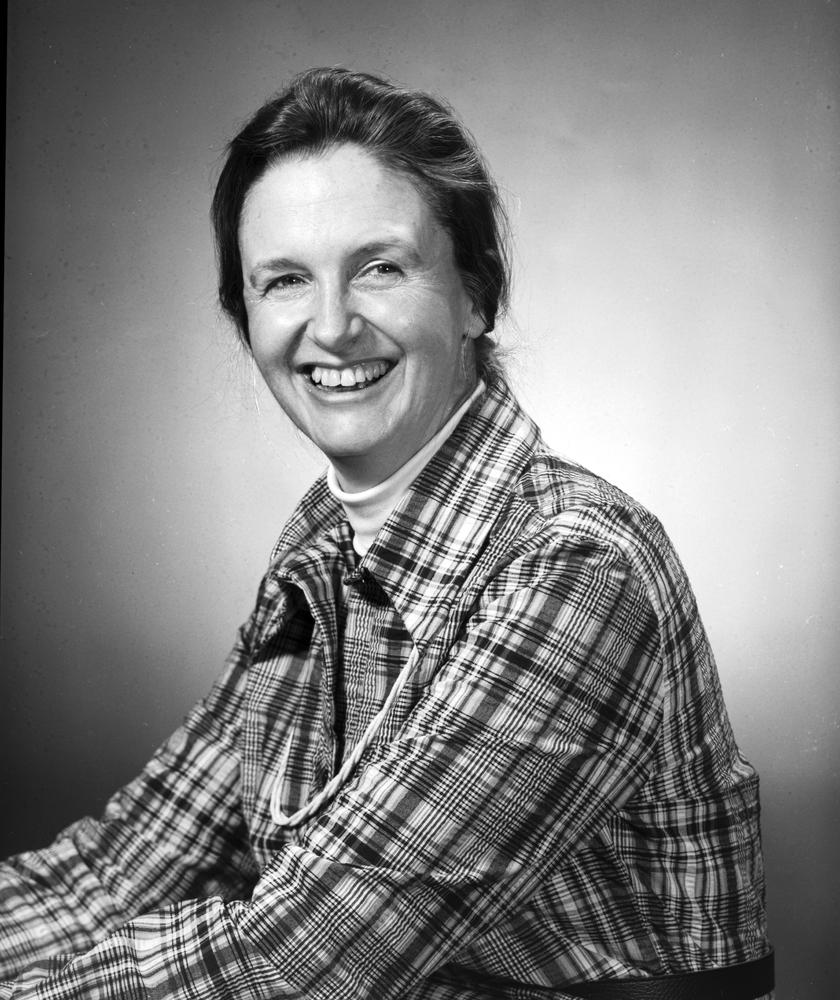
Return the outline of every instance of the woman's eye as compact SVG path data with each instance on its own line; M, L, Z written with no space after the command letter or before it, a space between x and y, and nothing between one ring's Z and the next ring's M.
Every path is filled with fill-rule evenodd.
M285 274L272 279L267 285L265 289L265 294L275 293L276 294L287 294L296 291L300 287L305 284L304 278L300 275L296 274Z
M391 282L402 275L402 271L400 267L389 262L379 261L370 264L361 270L360 275L362 279L373 281L379 283L386 283Z

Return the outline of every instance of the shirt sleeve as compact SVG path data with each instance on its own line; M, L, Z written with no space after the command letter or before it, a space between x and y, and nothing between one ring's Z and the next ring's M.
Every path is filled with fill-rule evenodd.
M248 892L256 876L247 847L246 831L238 808L239 766L237 739L238 706L241 699L244 642L241 634L225 671L208 696L192 710L181 727L160 748L140 776L113 796L100 819L85 818L65 829L49 847L15 856L0 865L0 979L12 977L61 953L83 952L130 918L174 900L207 895L244 896L243 881L249 880Z
M277 854L262 873L249 903L216 899L187 903L132 921L56 975L12 994L17 998L194 997L211 998L404 998L421 994L423 981L444 974L446 963L529 896L541 879L605 822L644 780L660 714L661 661L657 622L640 582L617 547L580 536L523 556L504 570L504 582L481 602L404 727L369 752L351 781L325 811Z

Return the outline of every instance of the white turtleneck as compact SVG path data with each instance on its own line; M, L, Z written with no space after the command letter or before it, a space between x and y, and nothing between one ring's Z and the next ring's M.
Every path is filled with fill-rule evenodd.
M351 493L341 489L334 466L330 465L327 471L327 485L331 492L342 504L354 534L353 546L359 556L364 556L384 522L403 497L411 484L452 433L468 409L486 387L480 380L474 391L452 415L436 434L401 467L384 481L368 489Z

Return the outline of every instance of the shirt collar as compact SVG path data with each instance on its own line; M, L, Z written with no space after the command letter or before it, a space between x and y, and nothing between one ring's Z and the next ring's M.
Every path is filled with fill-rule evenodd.
M498 379L472 403L466 415L415 480L385 522L357 568L371 574L395 606L416 645L421 645L433 634L459 592L493 526L505 515L506 501L539 440L539 429L520 409L504 381ZM274 550L270 574L298 585L317 603L334 601L326 591L339 564L350 569L354 560L343 509L321 476L306 493L288 522Z

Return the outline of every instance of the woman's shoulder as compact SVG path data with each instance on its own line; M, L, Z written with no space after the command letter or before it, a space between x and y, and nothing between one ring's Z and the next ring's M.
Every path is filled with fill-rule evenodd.
M643 518L653 516L642 504L622 489L582 464L554 451L539 437L517 482L516 490L525 502L529 503L545 517L553 518L566 512L594 508L613 508L626 509Z
M534 523L542 524L544 533L566 535L572 527L604 535L659 534L662 530L659 521L647 507L621 488L580 462L561 453L547 442L540 427L527 412L507 383L490 387L488 403L496 406L492 413L501 432L521 441L524 446L518 455L515 472L508 481L512 502L530 508Z
M567 523L575 514L598 513L607 518L612 516L642 523L653 523L657 520L645 506L619 487L579 462L563 455L547 443L539 426L526 411L509 385L500 379L489 386L483 405L477 416L486 422L479 430L472 454L481 454L485 448L494 456L510 454L508 487L513 495L532 508L535 514L549 522ZM516 451L505 447L508 441L516 441L520 446Z
M511 492L511 510L518 510L520 528L515 539L511 536L508 558L538 559L542 564L556 562L560 567L583 557L607 565L622 564L628 573L640 580L652 603L661 608L688 596L690 589L682 564L659 518L642 503L608 480L581 464L554 451L538 436ZM503 522L513 520L505 517L499 526L504 531Z

